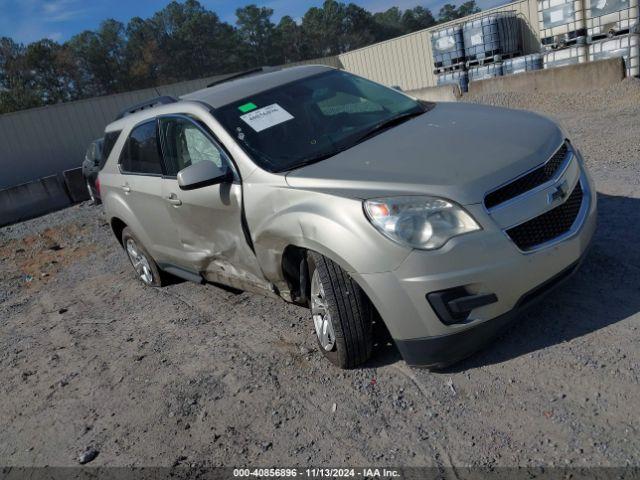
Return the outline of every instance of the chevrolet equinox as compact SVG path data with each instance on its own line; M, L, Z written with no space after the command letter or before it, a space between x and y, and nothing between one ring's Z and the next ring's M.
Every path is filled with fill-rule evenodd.
M278 297L310 308L319 348L333 364L346 369L364 363L372 354L374 322L381 319L408 365L441 368L473 353L537 298L577 269L596 227L596 193L579 152L556 123L533 113L462 103L428 103L346 72L322 66L304 66L232 78L178 99L164 96L126 110L105 131L113 146L98 178L107 219L142 282L150 286L161 287L169 274L200 283L211 282Z

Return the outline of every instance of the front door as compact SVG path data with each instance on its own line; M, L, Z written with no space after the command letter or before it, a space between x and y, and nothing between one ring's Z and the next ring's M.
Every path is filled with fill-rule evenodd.
M160 127L163 154L168 175L163 180L162 195L170 215L178 231L179 247L182 257L179 266L192 272L203 274L207 280L249 290L249 285L269 289L268 282L264 278L250 243L247 230L243 228L242 207L242 186L236 172L234 182L220 184L187 191L180 189L175 176L181 170L198 162L209 161L221 168L228 168L235 172L232 162L216 140L197 120L186 116L160 117Z

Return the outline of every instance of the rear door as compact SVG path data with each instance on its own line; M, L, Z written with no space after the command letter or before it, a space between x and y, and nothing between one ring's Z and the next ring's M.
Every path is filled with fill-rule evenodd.
M132 213L135 220L140 226L136 232L136 224L130 225L158 263L169 262L178 255L173 249L177 236L177 232L167 211L162 197L163 167L157 131L157 120L153 119L136 126L132 129L121 154L119 166L121 174L121 184L115 187L121 189L122 197Z
M246 289L245 283L267 287L251 245L247 231L243 225L242 202L242 188L237 171L226 152L205 126L192 117L177 115L159 118L163 155L168 171L163 181L162 190L166 208L178 230L179 249L184 253L179 266L196 273L203 273L208 280ZM231 169L234 173L235 180L231 183L208 186L188 191L179 188L175 175L180 171L196 162L214 162L218 167Z

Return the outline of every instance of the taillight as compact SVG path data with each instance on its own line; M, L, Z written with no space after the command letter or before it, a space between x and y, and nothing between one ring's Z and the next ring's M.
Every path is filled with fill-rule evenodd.
M95 183L95 187L98 194L100 195L100 182L98 178L96 178Z

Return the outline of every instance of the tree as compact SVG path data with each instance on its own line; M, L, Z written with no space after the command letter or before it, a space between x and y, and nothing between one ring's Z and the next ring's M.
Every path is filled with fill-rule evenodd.
M306 46L302 28L289 16L283 16L277 26L275 32L275 46L274 50L279 53L278 63L287 63L300 61L305 58L305 54Z
M376 40L379 41L395 37L406 33L405 26L402 21L402 11L397 7L392 7L383 12L378 12L373 15L373 20L376 26Z
M274 65L339 54L396 36L430 27L436 23L430 9L420 6L405 10L394 7L374 14L355 4L334 0L324 0L321 6L309 8L299 23L289 16L283 16L276 26L272 21L273 9L252 4L237 10L235 26L221 20L216 13L207 9L197 0L174 0L149 18L134 17L126 25L115 20L106 20L95 30L83 31L62 44L44 38L25 46L7 38L0 38L0 113L38 106L226 73L263 65ZM474 0L459 5L446 4L440 9L438 21L442 22L459 18L479 11Z
M402 16L402 23L406 32L413 32L425 29L435 25L436 21L431 11L428 9L421 6L417 6L412 9L405 10Z
M458 8L458 18L462 18L466 16L480 12L481 10L476 4L475 0L471 0L461 4Z
M458 19L481 11L479 7L476 5L475 0L471 0L462 4L457 8L452 4L446 4L442 6L439 12L439 22L445 22Z
M30 75L25 55L26 51L24 45L16 43L11 39L3 36L0 40L0 113L6 113L21 109L42 105L42 101L38 97L29 87Z
M126 47L125 28L123 24L115 20L105 20L96 31L85 31L71 38L66 45L75 59L78 72L76 76L77 88L82 90L85 96L91 96L104 95L125 90L128 86L127 71L125 63L125 51Z
M268 65L278 58L277 52L275 52L275 41L276 31L275 26L271 21L273 10L266 7L258 7L253 4L236 10L238 33L240 39L242 43L242 54L248 67Z

